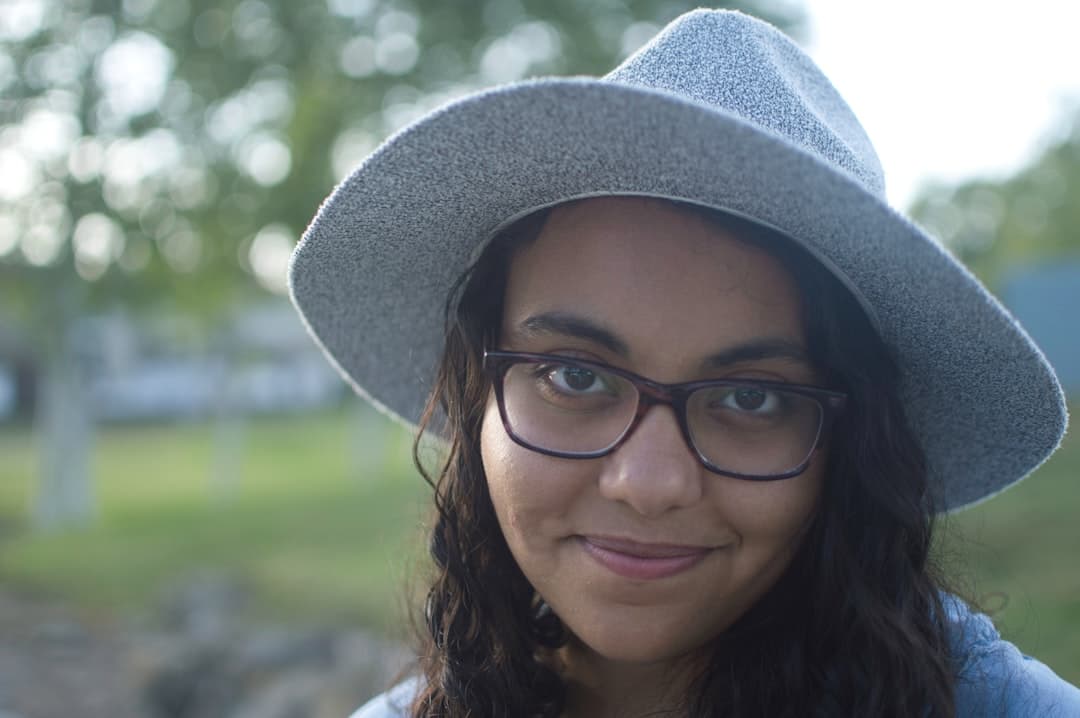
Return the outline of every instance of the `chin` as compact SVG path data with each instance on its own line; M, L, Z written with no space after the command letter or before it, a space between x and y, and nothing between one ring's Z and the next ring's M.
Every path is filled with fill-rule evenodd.
M700 640L704 636L698 635L689 640L681 641L669 631L644 630L639 626L614 625L604 628L593 626L586 630L574 633L575 639L572 644L578 649L610 662L630 664L646 664L665 663L699 652L706 644Z

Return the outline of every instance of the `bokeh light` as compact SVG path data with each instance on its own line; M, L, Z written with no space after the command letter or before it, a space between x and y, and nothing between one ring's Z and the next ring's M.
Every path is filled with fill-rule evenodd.
M127 33L107 47L101 55L96 68L96 77L105 94L105 101L112 115L123 118L148 112L154 109L163 96L174 61L171 51L155 37L147 33L135 31Z
M283 294L287 291L286 276L287 267L295 244L295 234L284 224L272 224L264 227L257 233L251 243L248 258L249 264L256 278L263 287L278 294Z
M100 213L92 213L83 216L76 222L72 238L72 242L75 258L75 269L81 278L90 281L99 279L113 262L124 252L125 236L120 226L112 218Z

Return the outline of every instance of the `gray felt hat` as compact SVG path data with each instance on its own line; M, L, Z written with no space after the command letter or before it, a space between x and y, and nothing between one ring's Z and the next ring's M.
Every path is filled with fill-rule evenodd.
M736 12L697 10L679 18L604 78L551 78L512 84L466 97L432 112L383 142L327 199L296 249L290 268L290 293L315 339L354 388L384 411L415 424L426 401L443 345L443 308L453 285L499 228L532 211L577 198L607 195L640 195L675 199L716 208L765 224L796 240L851 289L899 360L903 374L900 392L914 430L925 449L939 505L950 510L984 499L1026 476L1058 446L1067 422L1063 392L1042 354L1000 304L932 238L886 204L882 171L869 139L831 83L797 46L772 26Z

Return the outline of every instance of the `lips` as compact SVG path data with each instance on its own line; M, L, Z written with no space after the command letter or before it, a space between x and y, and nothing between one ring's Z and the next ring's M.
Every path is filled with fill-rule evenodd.
M580 540L584 552L606 569L622 577L638 580L655 580L673 576L688 570L705 558L714 548L706 546L659 543L646 543L625 539L599 536L582 536Z

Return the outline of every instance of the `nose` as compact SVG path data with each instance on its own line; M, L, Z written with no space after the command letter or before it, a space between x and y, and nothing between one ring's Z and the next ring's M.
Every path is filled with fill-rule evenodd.
M605 458L599 481L600 492L606 499L623 502L645 517L659 516L669 510L692 505L703 497L703 466L687 445L673 410L667 406L653 406L642 418L634 431L618 449Z

